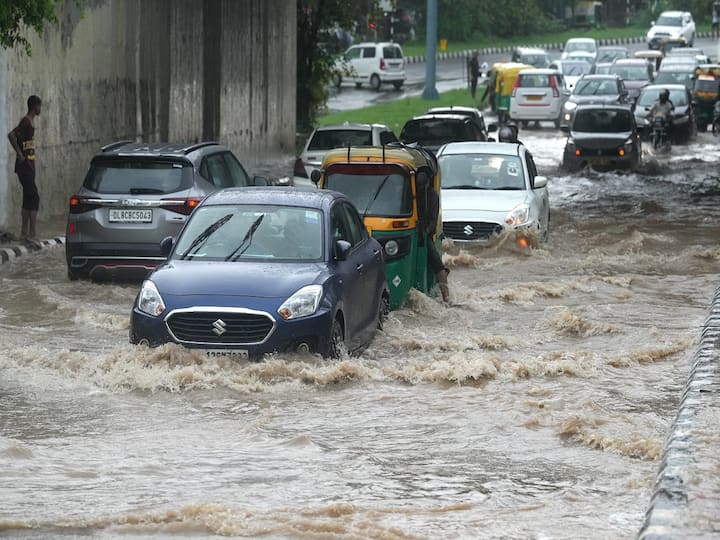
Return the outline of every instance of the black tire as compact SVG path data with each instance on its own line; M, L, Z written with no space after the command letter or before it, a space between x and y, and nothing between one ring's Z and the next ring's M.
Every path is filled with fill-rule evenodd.
M560 129L561 128L562 120L562 113L561 116L554 120L554 125L556 129Z
M360 88L362 87L362 83L358 82L356 82L355 85L355 87L359 89Z
M333 84L336 88L340 88L342 83L342 78L340 74L341 73L335 73L332 80Z
M380 300L378 313L378 317L377 330L384 330L384 325L387 319L389 312L389 298L384 292Z
M543 232L541 236L541 242L546 244L549 240L550 236L550 227L551 217L550 212L548 209L547 219L547 223L546 228Z
M525 129L527 129L529 125L529 121L525 120L522 120L521 122L521 126Z
M331 328L330 340L327 351L326 357L333 359L339 359L346 355L347 355L347 349L345 345L345 335L343 327L339 317L336 317Z
M370 84L371 88L375 91L379 91L381 86L381 82L380 78L377 74L373 74L370 79Z
M393 82L394 89L399 91L402 87L404 83L403 81Z
M69 268L67 270L67 276L70 281L75 281L79 280L79 276L75 273Z

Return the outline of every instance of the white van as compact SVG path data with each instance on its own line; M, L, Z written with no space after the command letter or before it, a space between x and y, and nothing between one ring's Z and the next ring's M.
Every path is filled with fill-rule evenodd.
M559 129L562 116L563 105L571 93L566 89L563 76L559 71L550 69L529 69L519 73L513 89L510 101L510 119L523 122L532 121L553 121Z
M379 90L382 84L391 84L398 90L403 86L405 79L405 63L402 48L396 43L387 42L383 43L363 43L351 46L336 64L333 82L336 87L340 87L343 81L353 81L358 89L364 84L369 84L372 89Z

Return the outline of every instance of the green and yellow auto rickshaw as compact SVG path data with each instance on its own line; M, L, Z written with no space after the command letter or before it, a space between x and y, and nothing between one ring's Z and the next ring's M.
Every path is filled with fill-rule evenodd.
M439 169L433 155L421 148L397 144L383 147L350 147L333 150L327 153L318 172L313 175L313 181L322 189L330 189L344 193L353 203L362 217L369 232L383 247L385 258L387 280L390 291L390 309L397 309L405 303L411 287L428 294L436 287L436 277L430 269L428 258L428 242L433 242L437 250L441 253L442 218L439 214L440 202L440 182ZM438 213L435 228L429 236L426 232L428 220L428 197L436 197Z
M699 66L695 69L694 78L693 100L694 104L696 121L698 130L703 132L707 130L707 126L713 123L715 105L720 99L720 64L704 64Z
M497 113L499 121L502 124L507 120L510 107L510 101L515 83L519 73L524 70L533 69L533 66L519 63L509 62L500 62L493 65L488 75L488 101L493 111Z

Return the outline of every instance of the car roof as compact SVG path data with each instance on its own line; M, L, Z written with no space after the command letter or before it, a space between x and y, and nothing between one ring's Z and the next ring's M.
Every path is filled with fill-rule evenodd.
M671 16L682 16L690 13L686 11L670 10L671 11L665 11L660 14L660 16L666 15Z
M217 142L209 141L198 143L170 143L166 142L152 143L148 143L128 141L117 141L101 148L101 152L95 157L106 156L169 157L186 158L188 155L203 149L211 148L225 150L226 148Z
M678 63L672 64L673 63L662 66L658 73L658 74L668 72L695 73L696 64L684 63Z
M227 188L214 193L206 198L202 205L247 204L281 205L321 209L327 204L339 199L346 200L346 195L330 190L320 190L316 188L276 187L242 187L240 188Z
M585 74L580 78L587 80L603 80L607 79L618 80L621 78L615 74Z
M529 69L519 72L518 76L533 75L546 75L559 74L558 70L546 68L536 68L534 69Z
M517 46L516 51L520 53L533 54L548 54L547 51L541 48L527 47L518 47Z
M612 63L615 65L638 65L647 66L648 64L647 60L640 58L625 58L623 59L617 59Z
M440 120L463 121L467 121L468 119L467 115L453 114L442 114L425 114L416 116L409 120L408 123L412 121L429 120L437 119Z
M354 44L351 46L369 46L367 47L374 46L401 46L397 43L393 42L362 42L360 43Z
M465 112L463 113L483 114L480 110L476 108L464 106L445 106L441 107L435 107L428 110L426 114L441 114L446 115L449 113L456 111Z
M333 124L317 127L315 131L348 130L369 131L376 129L385 129L389 131L391 130L387 125L381 124L352 123L347 122L339 124Z
M608 104L599 103L595 104L580 104L574 111L594 109L619 110L623 110L632 112L630 105L618 104Z
M597 41L593 38L584 38L580 37L582 38L572 38L568 39L566 43L573 42L591 42L595 43Z
M619 50L628 51L628 48L624 46L612 45L607 46L606 44L606 46L602 46L598 47L599 52L600 51L615 50Z
M656 90L680 90L688 92L688 88L683 84L653 84L644 87L641 91L642 92Z
M471 142L455 142L446 144L442 150L441 155L467 154L469 153L514 156L519 156L521 144L517 143L485 142L479 142L473 141Z

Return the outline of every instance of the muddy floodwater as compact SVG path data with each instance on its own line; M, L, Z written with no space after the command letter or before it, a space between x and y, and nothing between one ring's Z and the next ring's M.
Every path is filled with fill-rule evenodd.
M670 428L708 302L718 283L720 260L720 177L717 140L708 134L657 159L649 156L641 174L585 172L570 177L559 169L563 143L556 130L525 130L521 136L550 180L552 219L550 243L528 256L505 249L447 249L455 305L448 308L423 295L413 294L407 307L391 314L386 329L360 357L331 362L305 356L279 356L260 363L212 362L181 348L140 349L127 345L128 315L137 286L66 281L63 250L52 249L0 266L0 538L208 538L217 535L273 538L632 538L640 528L665 438Z

